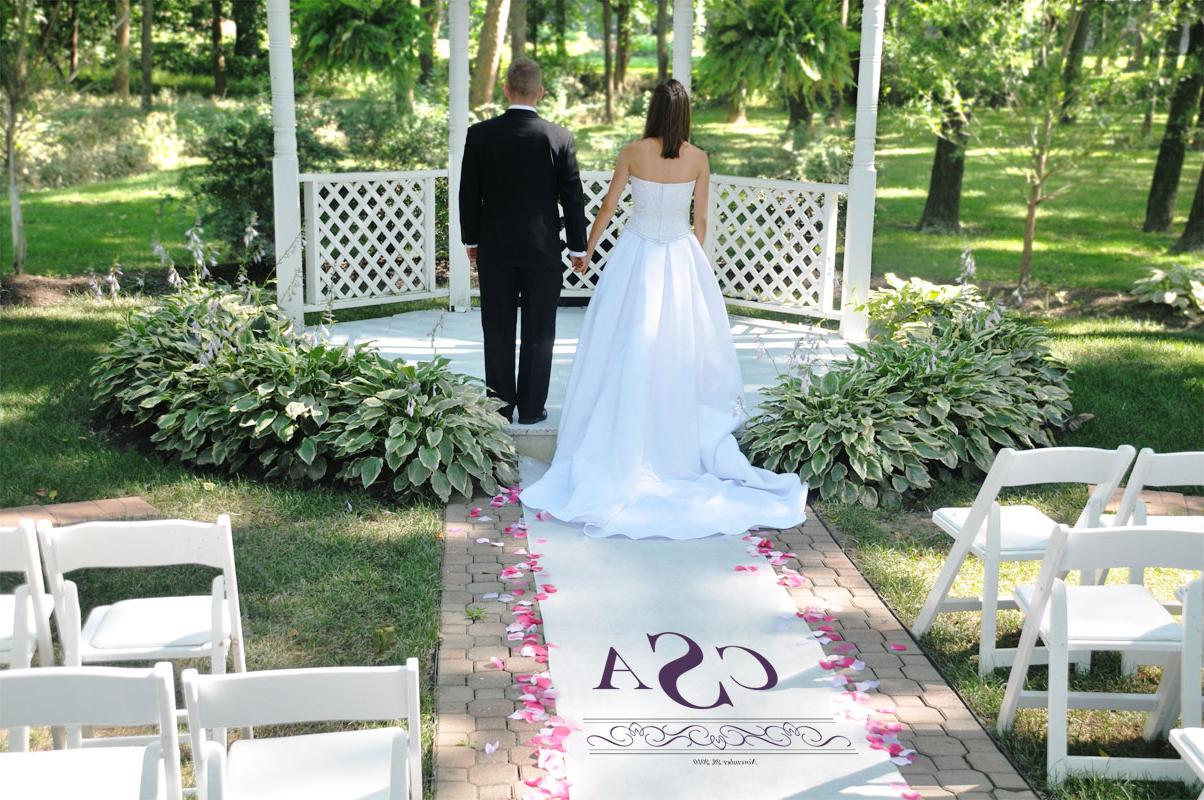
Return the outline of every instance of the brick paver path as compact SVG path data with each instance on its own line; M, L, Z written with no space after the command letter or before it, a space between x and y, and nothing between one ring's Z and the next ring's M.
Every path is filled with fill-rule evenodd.
M487 498L449 506L446 511L440 646L437 665L437 725L434 752L435 800L516 800L531 791L521 780L540 774L532 762L532 750L523 744L538 726L509 719L520 691L514 684L514 674L543 670L533 659L512 655L505 628L513 620L504 602L482 599L486 593L507 591L497 577L500 568L526 559L515 551L526 546L526 540L502 536L502 529L518 519L522 510L514 506L490 510ZM899 737L919 751L918 759L900 771L923 797L968 800L1037 800L1035 796L957 695L953 692L813 513L803 527L781 531L760 531L780 549L797 553L799 564L791 564L810 580L804 587L788 590L801 609L827 604L840 606L834 625L866 664L865 678L878 678L883 702L896 707L898 719L908 727ZM481 506L492 520L484 522L467 518L470 506ZM506 662L504 671L491 666L489 659L495 656ZM504 548L474 541L481 537L506 543ZM487 755L483 746L497 741L497 751ZM907 646L903 652L890 649L890 644Z
M104 521L154 518L159 516L159 511L139 496L133 496L87 501L13 507L0 509L0 526L15 527L21 519L27 518L36 521L47 519L57 526L69 525L89 521Z

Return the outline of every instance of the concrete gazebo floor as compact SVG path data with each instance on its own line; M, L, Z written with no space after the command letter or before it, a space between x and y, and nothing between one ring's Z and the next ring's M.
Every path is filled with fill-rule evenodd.
M483 349L479 309L463 313L435 310L406 312L387 317L334 324L330 328L330 342L337 344L373 344L386 357L416 361L429 360L437 355L448 357L454 371L480 378L484 376ZM796 346L813 346L812 357L821 364L849 357L848 345L833 331L809 323L786 323L732 315L731 324L744 381L746 407L751 413L761 401L763 390L777 382ZM546 421L534 426L512 425L513 433L524 438L544 436L551 445L559 424L566 388L585 312L584 307L563 307L558 310L556 342ZM530 455L550 457L550 448L531 448Z

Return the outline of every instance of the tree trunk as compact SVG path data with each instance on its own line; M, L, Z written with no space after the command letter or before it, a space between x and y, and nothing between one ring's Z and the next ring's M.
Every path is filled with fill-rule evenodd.
M5 148L8 177L8 196L10 211L10 227L13 246L13 259L12 264L14 274L23 274L26 257L26 242L20 198L19 172L17 163L16 142L18 123L18 105L10 95L7 99L7 122L5 134ZM18 54L16 58L21 59L22 55Z
M1181 253L1200 250L1204 250L1204 164L1202 164L1200 177L1198 181L1191 208L1183 234L1177 242L1171 248L1171 253Z
M1153 117L1158 107L1161 94L1160 88L1172 81L1177 70L1182 29L1181 25L1176 24L1166 32L1163 47L1154 55L1157 78L1151 82L1146 108L1143 116L1142 139L1148 139L1152 130Z
M1062 89L1063 95L1060 122L1066 124L1074 121L1073 108L1077 103L1080 77L1093 5L1092 0L1081 0L1075 14L1074 30L1064 64L1062 75Z
M526 55L527 39L527 0L511 0L510 17L509 21L511 49L511 62Z
M260 0L233 0L232 7L232 14L236 27L234 54L242 58L252 58L256 56L260 48L259 14Z
M625 0L618 2L611 1L614 6L616 27L614 77L616 91L622 91L626 83L626 74L630 56L630 43L632 31L632 5L631 0Z
M477 56L470 82L470 107L474 109L491 102L495 90L502 46L505 38L507 21L509 10L509 0L488 0L479 39Z
M1126 65L1126 71L1129 72L1139 71L1143 66L1145 61L1145 43L1143 35L1139 29L1134 34L1134 46L1129 59Z
M746 90L744 86L740 86L737 90L730 94L728 98L728 110L726 122L733 123L746 121L745 98Z
M420 0L421 13L428 29L428 37L419 53L420 81L424 83L429 83L432 77L436 58L436 50L442 14L442 0Z
M561 60L567 58L567 45L566 41L567 31L567 23L566 0L556 0L554 12L554 21L557 58Z
M1026 213L1018 289L1022 293L1027 291L1031 280L1032 259L1038 208L1040 203L1039 196L1040 190L1038 186L1030 185L1026 203Z
M78 0L70 0L70 20L68 44L69 48L69 64L68 81L74 81L78 75L79 67L79 25Z
M1191 147L1195 150L1204 150L1204 89L1202 89L1201 94L1200 110L1196 120Z
M1172 95L1165 129L1156 163L1148 199L1143 232L1167 231L1172 222L1178 186L1181 175L1192 117L1195 112L1204 76L1204 20L1194 22L1191 28L1188 52L1182 74Z
M607 123L613 122L613 66L611 44L612 29L611 24L611 0L602 0L602 16L604 59L605 118Z
M668 29L668 0L657 0L656 30L657 72L657 83L663 82L669 78L669 56L667 39Z
M814 106L811 98L804 90L788 94L787 101L789 116L787 128L787 132L796 132L801 128L805 131L812 130L814 122Z
M967 119L950 107L942 121L941 134L938 138L931 170L929 187L926 202L917 229L924 232L945 233L956 233L960 231L960 206L965 164L965 151L968 138L967 129Z
M220 97L224 97L226 93L226 74L222 35L222 0L211 0L211 23L210 30L211 34L212 64L214 83L214 95Z
M150 111L151 107L153 90L153 59L152 55L153 35L154 0L142 0L141 39L140 43L141 75L141 106L144 111Z
M130 0L116 0L116 40L117 62L113 82L113 93L122 98L129 98L129 51L130 29Z

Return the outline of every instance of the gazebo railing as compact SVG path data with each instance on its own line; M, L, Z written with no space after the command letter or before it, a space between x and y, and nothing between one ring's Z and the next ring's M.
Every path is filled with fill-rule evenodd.
M447 202L437 191L437 181L448 177L445 169L403 172L307 174L301 176L305 225L305 310L310 311L448 296L447 284L436 278L437 203ZM726 300L733 305L824 318L838 318L837 254L840 196L848 191L845 185L756 179L713 174L710 185L708 235L704 246ZM593 220L609 188L610 172L582 172L587 220ZM588 298L601 275L605 262L595 262L583 276L565 269L563 295ZM598 244L599 253L608 253L617 242L630 209L630 191L625 191L614 220Z
M301 174L305 248L305 277L304 310L313 311L448 296L447 287L438 287L436 273L436 180L447 177L447 170L313 174Z

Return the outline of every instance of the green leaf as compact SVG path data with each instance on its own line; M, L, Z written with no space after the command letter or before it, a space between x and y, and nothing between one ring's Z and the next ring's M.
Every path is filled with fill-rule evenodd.
M359 470L359 474L363 487L366 488L376 481L382 470L384 462L382 458L378 457L366 457L360 463Z
M438 467L440 461L438 452L434 448L428 447L421 447L419 450L419 460L428 470L433 471Z
M305 437L298 448L297 452L299 457L308 465L312 465L317 455L317 443L313 437Z

